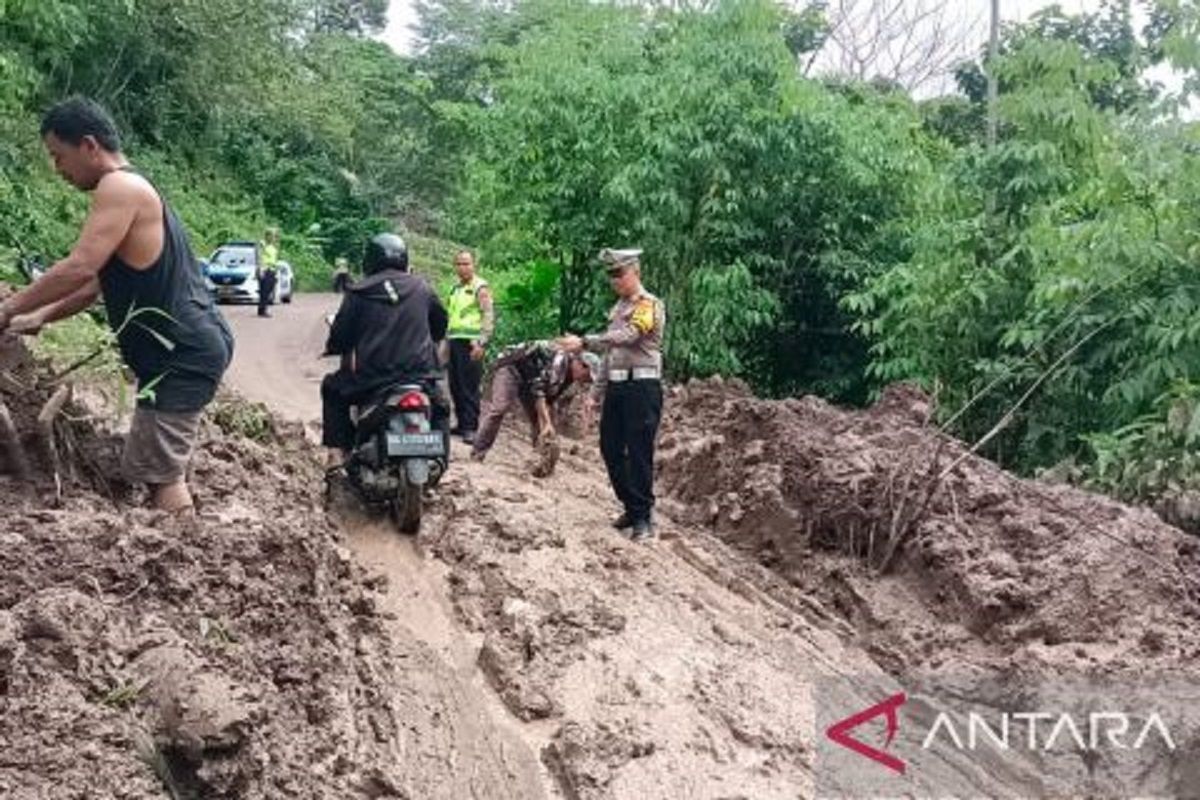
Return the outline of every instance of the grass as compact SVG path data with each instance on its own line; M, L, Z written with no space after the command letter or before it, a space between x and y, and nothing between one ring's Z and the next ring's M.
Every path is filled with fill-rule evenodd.
M106 707L122 710L129 708L137 701L146 686L131 682L122 682L113 687L101 697L99 702Z
M206 640L212 641L224 647L238 643L238 638L223 620L201 617L198 624L201 636Z
M124 370L120 355L115 346L115 336L106 323L88 312L46 326L37 337L30 337L27 342L34 355L48 360L56 372L86 359L99 351L93 358L77 370L78 374L98 379L103 383L119 383L124 386Z
M210 414L213 421L225 434L247 438L260 443L268 443L274 440L275 436L274 422L266 405L262 403L254 403L231 397L221 397L210 407Z
M460 250L465 249L464 245L448 240L403 231L402 235L409 247L411 270L415 273L427 277L440 291L444 289L448 291L455 277L453 265L454 257Z

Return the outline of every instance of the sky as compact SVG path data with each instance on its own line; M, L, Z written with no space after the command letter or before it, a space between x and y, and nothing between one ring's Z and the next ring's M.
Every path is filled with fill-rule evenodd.
M388 12L388 25L380 38L387 43L398 53L405 54L409 52L411 38L409 28L416 21L412 0L391 0Z
M413 0L391 0L388 13L388 25L380 38L401 54L408 54L412 46L412 37L410 27L416 20ZM1020 0L1000 0L1000 11L1002 23L1025 20L1042 8L1055 4L1059 5L1068 13L1096 10L1102 5L1100 0ZM1181 78L1164 65L1149 72L1148 77L1164 84L1169 91L1178 89L1182 82ZM986 20L990 12L991 0L962 0L963 14ZM1183 113L1186 118L1200 117L1200 104L1195 104ZM947 78L946 87L940 87L939 91L951 88ZM986 25L980 31L986 37Z
M415 13L413 7L413 0L391 0L388 15L388 25L381 38L399 53L407 54L411 47L411 33L409 28L415 21ZM1000 0L1002 21L1018 21L1026 18L1041 8L1054 4L1049 0ZM1084 10L1092 10L1100 6L1100 0L1058 0L1058 4L1068 13L1077 13ZM972 9L981 14L987 14L990 8L990 0L964 0L963 5Z

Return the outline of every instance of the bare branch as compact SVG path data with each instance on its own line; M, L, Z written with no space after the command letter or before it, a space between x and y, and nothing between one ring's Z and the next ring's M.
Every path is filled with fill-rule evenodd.
M819 72L861 80L884 79L915 92L947 77L957 62L973 53L983 30L984 16L980 11L969 9L958 0L836 0L829 4L827 15L830 31L824 48L816 59L816 67ZM792 0L799 5L805 0Z

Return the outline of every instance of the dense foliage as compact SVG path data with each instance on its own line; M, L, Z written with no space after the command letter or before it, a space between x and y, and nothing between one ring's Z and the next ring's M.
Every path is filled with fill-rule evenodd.
M457 240L475 246L499 295L501 339L538 337L600 325L610 297L593 258L603 245L645 248L645 281L669 308L668 364L675 378L718 373L741 375L769 395L815 392L839 401L864 402L887 381L916 380L937 393L944 420L960 435L977 439L1010 414L986 452L1027 472L1068 460L1097 485L1128 496L1151 496L1196 482L1200 381L1200 132L1180 117L1178 100L1200 85L1200 17L1195 0L1107 0L1092 12L1071 16L1054 7L1003 31L1000 62L960 64L958 94L917 101L893 85L805 77L827 31L821 3L721 0L693 4L570 0L420 0L415 53L400 56L373 38L386 22L384 0L0 0L0 246L56 254L68 247L86 200L52 177L36 137L38 112L55 99L79 91L107 103L128 135L130 155L168 192L203 250L228 237L256 236L269 223L283 227L285 250L310 287L326 281L333 256L356 257L367 233L393 226L412 235L418 265L443 280ZM986 143L986 69L999 76L999 142ZM1169 66L1184 89L1148 82L1148 70Z
M387 46L363 36L382 28L387 0L6 0L0 4L0 217L5 221L2 246L59 255L69 244L86 201L52 177L37 136L40 111L56 100L77 92L98 99L114 113L133 159L177 205L202 253L228 238L257 238L270 223L284 228L283 251L306 283L326 285L329 262L338 254L357 258L365 234L389 227L391 216L435 207L446 184L435 175L420 174L436 132L422 82Z

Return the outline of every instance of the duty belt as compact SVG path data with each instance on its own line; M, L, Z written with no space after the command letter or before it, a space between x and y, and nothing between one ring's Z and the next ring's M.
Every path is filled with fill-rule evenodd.
M657 380L661 378L661 370L657 367L635 367L631 369L613 369L608 371L608 382L623 382L631 380Z

